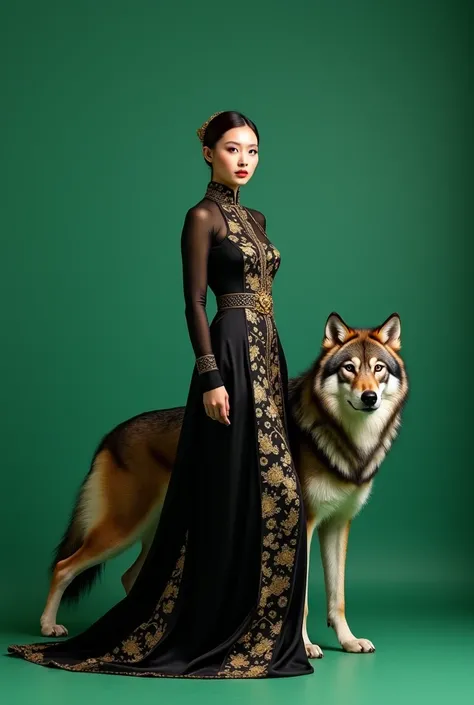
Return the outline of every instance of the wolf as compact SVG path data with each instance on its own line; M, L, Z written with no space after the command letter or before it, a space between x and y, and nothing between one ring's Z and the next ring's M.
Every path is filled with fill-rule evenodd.
M409 389L406 368L401 356L401 323L399 314L393 313L377 328L351 328L335 311L326 320L320 353L305 371L289 380L287 403L290 446L303 495L307 535L307 577L309 573L312 536L317 529L323 567L327 607L327 626L333 628L343 650L353 653L368 653L376 650L370 639L356 637L350 629L345 616L345 566L350 525L370 496L375 476L398 433ZM140 554L120 579L127 595L147 557L156 530L176 455L184 406L144 412L121 423L103 437L93 455L89 470L78 490L68 524L54 554L50 569L51 577L50 588L40 622L42 635L59 637L68 635L67 627L57 623L57 613L62 599L74 603L92 586L108 559L119 554L136 542L141 542ZM310 640L307 629L308 611L308 582L307 578L303 630L303 636L308 658L321 658L324 651Z

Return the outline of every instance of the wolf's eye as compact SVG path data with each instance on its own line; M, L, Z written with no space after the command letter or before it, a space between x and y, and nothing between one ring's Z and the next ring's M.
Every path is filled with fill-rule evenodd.
M380 364L376 364L374 368L375 373L376 372L379 372L383 370L384 366Z
M349 372L354 373L355 373L355 366L352 364L349 363L344 365L344 369Z

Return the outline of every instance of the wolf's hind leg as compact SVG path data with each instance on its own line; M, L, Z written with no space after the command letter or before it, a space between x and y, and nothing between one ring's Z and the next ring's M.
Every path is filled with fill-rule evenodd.
M149 523L141 537L142 543L142 548L139 555L135 561L122 576L121 581L124 588L127 594L129 593L145 561L147 555L152 544L153 540L159 520L159 514Z
M65 636L69 633L65 626L56 623L58 609L64 593L69 584L86 569L104 562L110 558L119 554L137 540L136 532L125 533L115 524L111 521L109 516L109 521L103 521L87 533L80 548L67 558L58 562L55 567L46 604L40 620L42 636Z

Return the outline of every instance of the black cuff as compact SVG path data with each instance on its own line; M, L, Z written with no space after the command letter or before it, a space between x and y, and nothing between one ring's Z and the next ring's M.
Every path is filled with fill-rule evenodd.
M201 387L202 392L209 391L218 387L223 386L223 382L220 374L218 370L214 370L206 372L199 374L199 379Z

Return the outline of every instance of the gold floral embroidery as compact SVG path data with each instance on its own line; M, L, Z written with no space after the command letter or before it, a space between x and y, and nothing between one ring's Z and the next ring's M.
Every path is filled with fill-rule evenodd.
M231 658L231 663L234 668L244 668L249 666L250 665L248 660L243 655L239 654L237 654Z
M248 284L252 291L258 291L260 287L260 281L258 276L256 275L248 275L247 280Z
M256 258L257 254L256 250L252 245L248 244L242 244L240 248L244 254L251 258ZM258 281L254 283L258 286Z
M161 640L167 628L169 618L175 607L184 567L187 538L187 533L181 549L175 567L167 584L164 589L154 610L148 621L141 624L118 646L114 648L112 652L100 657L101 660L130 663L137 662L143 659Z
M263 492L262 499L262 511L263 517L273 516L280 511L275 498Z
M271 467L263 476L270 485L277 486L285 483L291 478L286 478L282 468L278 463L274 463Z
M241 251L244 261L244 275L245 291L257 294L255 308L244 308L247 325L249 358L252 384L260 468L262 526L261 585L258 607L252 615L245 631L227 654L218 675L231 678L264 676L267 671L286 615L293 578L300 517L300 497L297 491L296 474L286 438L278 341L273 316L273 304L271 296L272 282L280 263L280 252L268 241L263 242L255 232L245 208L234 202L229 191L224 200L218 198L229 224L230 237Z
M228 223L230 232L233 233L240 233L242 232L242 228L239 223L231 220L229 220Z
M255 381L253 382L254 392L254 397L256 402L259 403L264 401L267 399L267 395L265 390L262 385Z
M282 549L275 558L275 563L278 565L293 565L295 558L295 550L290 548L285 544Z
M277 446L273 443L271 438L269 434L263 433L259 430L259 444L261 449L263 453L268 454L278 454L279 450Z

